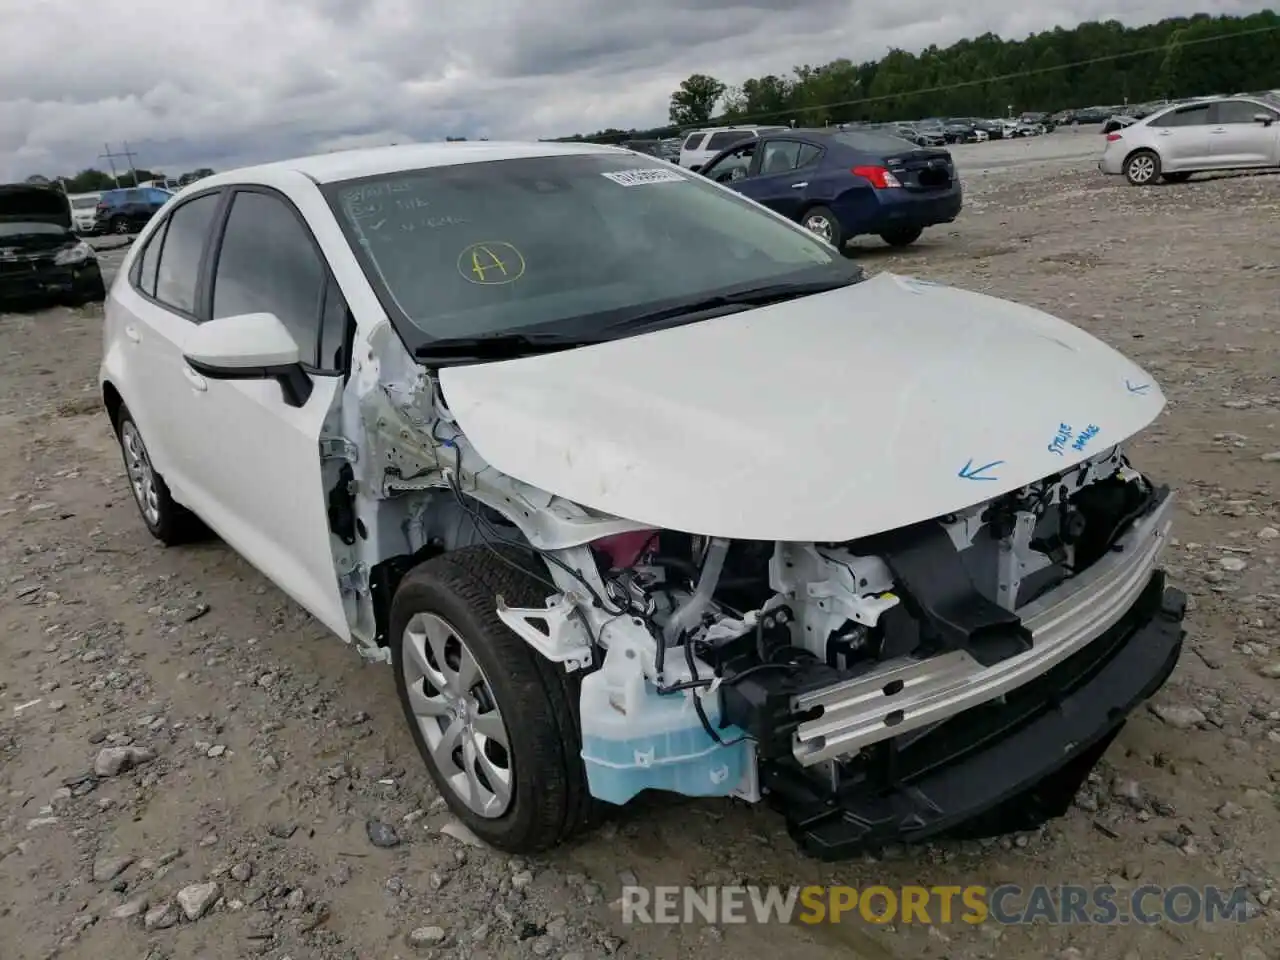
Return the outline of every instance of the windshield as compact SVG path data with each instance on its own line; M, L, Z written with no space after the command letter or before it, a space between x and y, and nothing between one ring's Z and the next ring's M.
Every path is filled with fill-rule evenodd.
M71 204L74 209L91 209L96 208L98 201L98 197L81 197L71 199Z
M8 237L38 235L64 235L68 232L62 225L45 222L29 222L18 221L14 222L0 222L0 237Z
M626 318L668 310L749 287L847 282L860 277L859 269L822 242L693 173L632 155L601 153L458 164L335 183L326 188L327 197L367 276L413 349L428 340L532 332L592 336Z

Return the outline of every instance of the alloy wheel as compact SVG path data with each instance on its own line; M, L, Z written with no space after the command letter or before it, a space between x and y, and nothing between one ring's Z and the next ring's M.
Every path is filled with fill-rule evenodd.
M147 522L154 527L160 522L160 506L155 474L147 452L137 428L131 420L126 420L121 430L121 440L127 472L136 501Z
M805 219L804 226L809 230L828 242L832 242L833 228L831 223L827 217L820 215L811 215Z
M501 817L511 804L514 784L509 735L489 682L459 631L443 618L433 613L417 613L410 619L404 631L402 664L410 707L436 767L460 801L480 817L491 818Z
M1147 183L1153 178L1155 171L1155 160L1150 156L1144 154L1134 158L1130 161L1129 170L1130 179L1137 183Z

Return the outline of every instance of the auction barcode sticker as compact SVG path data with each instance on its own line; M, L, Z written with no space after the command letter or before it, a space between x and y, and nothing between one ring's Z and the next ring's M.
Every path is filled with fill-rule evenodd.
M658 168L644 168L604 173L603 176L623 186L633 186L658 183L683 182L686 178L675 171Z

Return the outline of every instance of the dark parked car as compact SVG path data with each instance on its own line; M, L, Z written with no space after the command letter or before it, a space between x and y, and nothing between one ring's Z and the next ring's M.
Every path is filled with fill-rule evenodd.
M99 200L97 208L97 231L119 234L137 233L173 195L170 191L154 187L112 189L104 192Z
M962 189L949 151L938 148L923 148L886 133L797 129L767 134L723 151L703 166L701 173L801 224L841 249L847 240L858 235L877 235L893 246L904 246L916 241L926 227L954 221L962 208Z
M94 249L73 233L71 209L67 196L57 187L29 184L0 185L0 301L31 299L55 299L74 304L105 299L105 288Z

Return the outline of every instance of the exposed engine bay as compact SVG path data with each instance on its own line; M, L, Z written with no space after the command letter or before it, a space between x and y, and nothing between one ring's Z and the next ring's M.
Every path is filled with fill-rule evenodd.
M1042 480L950 514L848 542L738 541L658 529L593 511L520 482L488 466L451 415L437 383L419 372L402 380L372 376L333 429L364 441L329 468L336 563L353 636L368 656L385 649L381 612L402 573L424 557L472 546L489 547L501 563L517 564L547 589L545 607L515 607L495 597L498 617L542 656L580 678L582 754L590 790L599 799L622 804L645 788L779 804L802 845L819 855L841 856L878 836L926 835L1002 797L947 799L975 777L970 767L945 788L921 786L999 743L1013 750L1014 731L1034 730L1034 719L1078 691L1098 722L1063 744L1059 728L1030 750L1052 757L1083 750L1076 773L1084 777L1137 696L1166 678L1181 642L1180 612L1156 565L1170 528L1170 496L1132 468L1118 445ZM1101 682L1126 674L1144 687L1099 693ZM1163 643L1128 644L1136 630L1158 629ZM1160 661L1126 669L1119 659L1140 653Z

